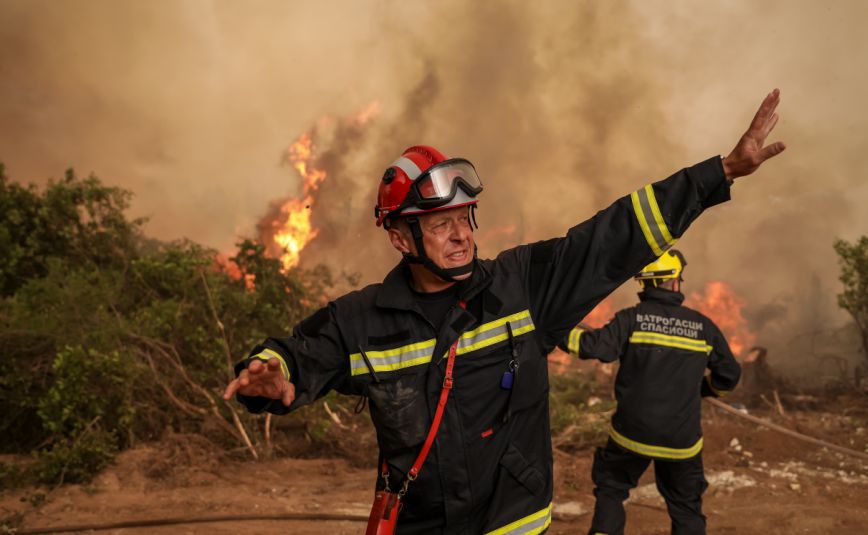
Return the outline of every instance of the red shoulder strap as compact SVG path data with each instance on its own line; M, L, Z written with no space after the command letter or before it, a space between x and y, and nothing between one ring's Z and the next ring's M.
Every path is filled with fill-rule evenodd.
M407 478L410 482L416 479L421 468L430 451L439 428L448 397L453 385L453 370L459 338L450 346L448 355L443 385L435 414L432 423L425 441L413 465L408 472ZM459 301L460 308L466 308L466 303L463 301Z

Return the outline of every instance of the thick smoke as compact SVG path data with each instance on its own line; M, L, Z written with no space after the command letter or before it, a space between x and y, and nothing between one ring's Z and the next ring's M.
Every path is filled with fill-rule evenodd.
M251 235L272 201L300 193L298 177L280 161L287 144L329 115L334 122L316 129L317 164L330 173L319 192L312 216L320 235L303 253L304 266L324 262L336 270L361 273L363 284L377 281L399 258L373 223L374 192L385 166L410 144L425 143L474 161L487 187L479 209L481 255L490 257L505 246L556 236L624 193L712 155L727 152L744 130L763 95L776 85L783 89L782 120L772 137L786 141L790 149L754 176L739 181L733 189L734 201L703 216L678 245L689 258L688 285L697 290L708 279L726 280L749 304L746 312L776 366L827 365L804 349L806 335L821 346L825 335L840 355L856 349L836 331L846 320L835 305L837 264L830 244L836 236L852 239L868 231L868 188L862 146L868 116L860 104L868 84L857 58L868 42L860 26L868 14L864 2L729 2L697 9L693 2L446 2L242 3L196 0L147 2L2 0L0 38L0 156L14 179L41 182L70 165L136 192L135 215L150 215L149 233L168 240L186 236L228 252L239 235ZM364 127L341 121L374 100L380 103L381 115ZM615 294L617 306L634 301L631 285Z

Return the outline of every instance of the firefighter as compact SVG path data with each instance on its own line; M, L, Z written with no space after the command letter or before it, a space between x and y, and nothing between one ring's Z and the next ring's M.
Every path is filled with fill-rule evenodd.
M597 303L673 243L703 210L728 200L731 180L752 173L766 160L785 150L783 143L763 145L777 118L778 90L766 96L749 129L725 159L715 156L626 196L558 238L505 250L493 260L477 259L473 215L483 185L470 161L446 157L433 147L412 146L387 168L380 181L375 216L403 260L382 281L338 298L297 325L289 337L267 338L236 366L237 378L226 387L224 400L236 396L251 412L288 413L332 391L366 397L378 442L377 498L396 491L404 502L397 523L397 533L535 534L545 532L551 521L553 486L546 356Z
M615 382L616 411L612 418L607 445L596 449L592 471L596 500L590 534L623 535L626 520L623 502L653 460L657 487L667 504L673 534L704 534L706 522L701 510L701 495L707 487L702 465L701 396L722 396L735 388L740 376L740 368L721 332L711 320L682 304L685 296L680 292L685 259L679 251L670 249L635 276L643 288L638 305L619 311L608 324L598 330L586 330L581 326L574 328L559 347L583 359L596 359L606 362L621 361Z

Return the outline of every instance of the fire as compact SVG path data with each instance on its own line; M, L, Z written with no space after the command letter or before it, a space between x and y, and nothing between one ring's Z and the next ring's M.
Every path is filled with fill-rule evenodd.
M595 307L580 323L593 328L600 328L613 318L613 307L610 299L606 298ZM563 374L575 369L581 365L577 358L557 348L549 354L550 371L555 374ZM613 372L614 367L609 364L604 364L597 361L585 361L585 367L589 367L594 368L595 375L601 375L610 376Z
M285 161L298 173L302 180L302 191L300 197L283 201L269 219L263 224L261 235L266 237L265 244L269 251L279 257L283 270L289 270L299 265L302 250L318 235L318 231L311 222L312 209L316 202L316 193L322 183L327 177L327 172L314 165L317 149L311 132L305 132L295 142L290 145L285 154ZM380 113L379 102L373 101L353 116L342 121L343 127L355 130L362 128ZM318 121L317 132L334 128L335 121L328 116ZM274 249L279 251L275 254Z
M232 279L236 281L244 279L246 289L252 292L255 288L255 274L244 274L238 265L226 255L218 252L214 257L212 267L215 271L224 273Z
M614 314L612 303L609 298L606 298L597 305L581 322L593 328L599 328L603 326L613 318Z
M318 230L311 224L311 209L315 202L314 193L328 176L324 170L315 168L311 163L315 148L310 133L303 133L286 151L286 160L298 173L302 179L302 197L287 200L279 207L279 216L271 221L274 242L282 252L280 258L283 269L287 270L295 267L299 264L301 252L306 245L317 236Z
M745 301L736 294L729 285L720 281L710 281L705 284L704 293L691 292L685 304L690 307L695 309L707 316L720 328L727 340L734 355L741 357L745 357L748 350L754 346L756 339L755 333L751 331L742 313Z

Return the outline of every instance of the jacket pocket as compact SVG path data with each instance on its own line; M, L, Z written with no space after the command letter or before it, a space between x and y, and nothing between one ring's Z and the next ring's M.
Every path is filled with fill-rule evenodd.
M534 495L540 494L545 488L545 480L541 472L530 463L515 446L510 445L500 460L500 465L516 480L529 491Z
M520 361L519 367L515 373L513 398L510 402L510 412L514 413L536 405L546 399L548 395L548 378L547 361L546 357L531 350L524 350L521 355L525 359Z
M425 392L426 373L412 373L389 378L369 385L367 390L372 420L377 431L379 444L386 455L399 450L417 445L424 441L430 423Z

